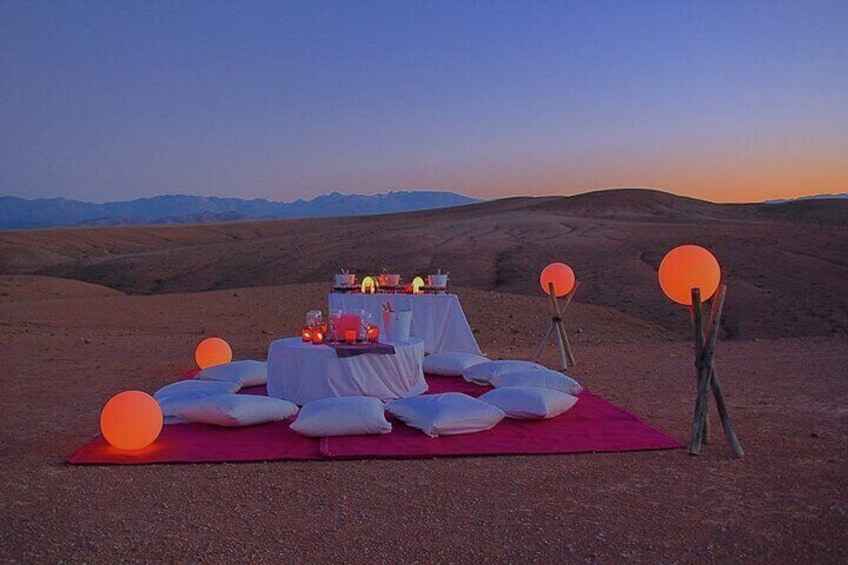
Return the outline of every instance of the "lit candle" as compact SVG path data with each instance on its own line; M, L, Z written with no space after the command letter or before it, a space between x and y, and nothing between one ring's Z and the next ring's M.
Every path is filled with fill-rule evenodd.
M373 324L369 324L366 329L366 333L368 341L373 343L378 341L379 335L379 327Z
M350 344L355 343L356 341L357 335L357 331L358 330L349 328L350 329L345 329L345 341Z
M321 328L317 328L312 331L311 339L313 344L319 345L324 343L325 337L325 332Z
M312 328L308 327L310 326L306 326L302 329L301 333L302 341L305 342L309 342L312 340L313 334Z
M425 284L423 278L419 277L414 278L412 282L412 290L413 294L418 294L423 293L422 288Z

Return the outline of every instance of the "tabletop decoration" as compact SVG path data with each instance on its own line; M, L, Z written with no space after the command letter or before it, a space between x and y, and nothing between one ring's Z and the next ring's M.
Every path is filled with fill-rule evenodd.
M326 326L320 326L315 328L311 332L311 340L312 344L316 345L320 345L325 342L326 330Z
M388 269L384 268L378 278L378 283L379 287L397 291L396 290L400 285L401 276L398 274L388 272Z
M124 450L140 450L152 444L158 437L163 426L163 414L158 402L151 396L144 392L135 390L120 392L112 397L103 407L100 417L100 429L105 440L114 447Z
M356 343L357 339L357 330L352 328L348 328L344 330L345 340L346 343L351 344Z
M210 337L202 340L195 348L194 357L198 367L203 369L217 365L231 362L233 357L230 345L224 339L217 337Z
M444 288L447 286L448 278L449 273L442 273L441 269L438 269L436 274L431 274L427 276L427 286L434 289Z
M380 333L379 326L370 322L366 327L366 331L365 331L367 342L374 343L378 341Z
M721 281L721 271L718 261L712 253L705 248L694 245L683 245L669 251L661 261L658 271L658 282L665 295L676 303L689 306L695 334L695 365L698 382L698 389L689 448L689 453L693 455L699 454L703 443L707 443L709 439L708 406L710 389L713 394L724 431L734 457L743 457L743 451L733 428L724 399L720 383L713 360L727 288ZM702 303L712 297L712 302L709 320L703 320Z
M348 342L350 334L353 336L353 343L358 339L359 333L362 328L362 317L361 313L359 314L340 311L332 315L332 332L331 341L336 342Z
M346 269L341 269L339 274L334 274L334 287L341 288L352 287L356 285L356 273L351 273Z
M330 292L327 296L328 306L331 312L354 312L371 313L372 319L363 318L363 323L373 322L379 325L381 342L393 341L393 335L388 330L384 317L391 301L392 311L409 311L415 320L410 327L410 336L424 339L426 352L456 351L480 354L480 349L460 303L459 297L454 294L385 294L366 295L358 293L351 294Z
M412 282L412 294L422 294L423 292L422 288L426 285L422 277L416 276Z
M302 328L301 333L301 337L303 342L307 343L312 341L312 334L313 328L307 325Z
M311 310L307 312L305 324L301 331L301 337L303 342L306 343L314 342L316 332L321 331L326 333L326 323L324 322L322 312L319 310ZM323 336L320 341L323 342Z
M579 284L570 266L560 262L553 262L546 266L540 274L540 285L549 298L551 309L551 323L537 350L534 361L538 361L549 338L554 335L560 358L562 372L567 369L569 363L575 365L575 360L570 345L563 320L563 313L568 307ZM565 297L565 302L561 309L558 298Z
M377 281L373 277L369 276L365 276L362 280L361 287L361 292L365 294L375 294L378 286Z

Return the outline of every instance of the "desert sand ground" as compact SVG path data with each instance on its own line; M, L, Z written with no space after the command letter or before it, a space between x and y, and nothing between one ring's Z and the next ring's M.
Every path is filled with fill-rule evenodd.
M237 359L263 359L271 340L295 333L308 309L326 309L327 284L260 286L201 292L130 296L99 285L30 275L0 275L0 341L4 348L0 410L1 485L0 556L4 562L373 562L384 563L485 562L760 562L845 563L848 559L848 411L844 406L848 393L848 336L825 327L820 336L720 341L716 361L745 457L733 460L713 414L713 439L696 458L681 450L602 454L484 457L394 461L354 461L138 466L68 466L64 459L96 434L99 410L110 396L128 388L152 392L192 367L192 348L204 335L221 334L232 344ZM691 343L682 338L688 321L683 311L655 323L579 299L570 309L567 322L578 363L572 372L585 386L687 442L695 393ZM545 298L455 286L483 350L494 358L529 358L548 323Z

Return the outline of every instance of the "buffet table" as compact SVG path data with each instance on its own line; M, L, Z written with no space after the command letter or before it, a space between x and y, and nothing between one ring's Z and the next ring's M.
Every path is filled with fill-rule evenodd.
M460 352L482 354L456 295L452 294L358 294L330 293L329 298L329 309L347 312L356 312L364 310L372 314L374 322L380 325L381 335L385 335L385 329L382 325L382 305L389 300L396 311L411 310L412 316L410 336L422 339L427 353L446 352Z
M406 343L393 343L395 354L366 353L350 357L340 358L331 346L304 343L300 337L293 337L273 341L268 352L268 373L267 390L269 396L285 399L300 405L319 398L358 395L375 397L386 400L418 395L428 390L423 376L422 363L424 355L424 345L421 339L411 339Z

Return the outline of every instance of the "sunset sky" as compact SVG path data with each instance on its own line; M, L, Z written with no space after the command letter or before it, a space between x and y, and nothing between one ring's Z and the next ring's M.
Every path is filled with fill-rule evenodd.
M716 201L751 201L848 190L848 1L683 1L433 2L135 1L0 1L0 194L31 198L62 197L93 201L121 200L172 193L294 200L332 191L365 193L419 189L448 190L484 198L523 195L571 194L610 187L650 187Z

